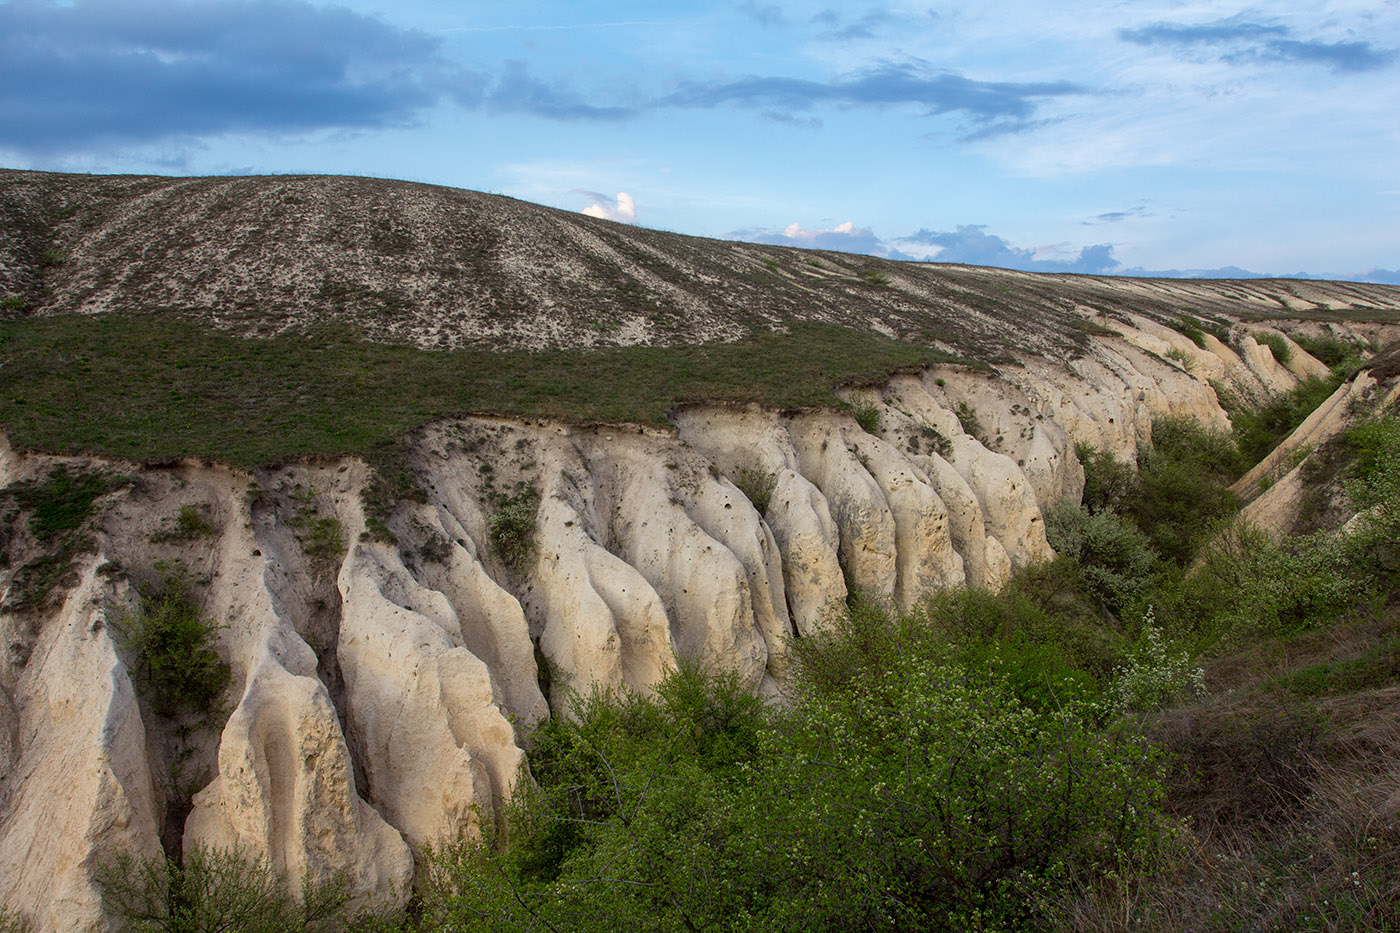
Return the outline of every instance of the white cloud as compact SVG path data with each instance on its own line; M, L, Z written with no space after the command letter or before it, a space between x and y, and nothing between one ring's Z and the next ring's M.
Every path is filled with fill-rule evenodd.
M584 215L633 225L637 218L636 206L633 197L625 192L619 192L615 199L596 192L575 189L572 193L583 194L590 198L591 203L581 211Z
M780 234L760 229L750 229L731 232L730 237L758 243L866 254L895 259L908 259L912 257L890 247L868 228L857 228L853 222L848 221L828 229L805 229L797 222L789 224Z

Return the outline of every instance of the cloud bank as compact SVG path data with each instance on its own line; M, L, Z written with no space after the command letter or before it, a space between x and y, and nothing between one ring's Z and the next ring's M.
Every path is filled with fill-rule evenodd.
M0 5L0 144L20 151L53 152L104 142L128 142L242 131L300 132L327 128L378 128L406 124L449 83L473 83L472 74L452 71L440 58L438 41L419 31L400 29L344 9L283 0L241 0L209 4L164 0L78 0L64 7L52 2L19 2Z
M1114 244L1104 243L1081 246L1074 258L1040 258L1042 250L1015 246L1002 237L987 232L985 224L959 225L949 232L926 229L887 241L876 235L872 229L847 222L829 229L809 230L794 222L780 233L758 230L739 230L729 236L750 242L871 255L888 259L985 266L1028 272L1170 278L1250 279L1255 278L1330 279L1400 285L1400 270L1376 268L1353 274L1306 273L1261 273L1235 266L1201 269L1148 269L1140 266L1126 267L1114 256ZM1139 214L1137 210L1099 215L1110 222ZM1066 248L1056 248L1053 252L1064 252Z
M1280 24L1249 21L1239 16L1197 24L1153 23L1139 28L1118 30L1119 39L1143 46L1167 48L1185 52L1194 51L1228 64L1267 63L1291 63L1324 65L1337 72L1363 72L1387 67L1397 60L1397 50L1378 47L1371 42L1361 41L1326 42L1321 40L1296 38L1292 30Z
M623 100L588 94L567 82L539 77L520 59L467 67L448 58L440 38L339 7L314 5L306 0L83 0L19 0L0 4L0 148L42 156L109 147L237 133L294 134L333 129L368 130L414 125L430 107L446 101L468 110L529 115L553 121L618 122L658 110L731 108L753 110L766 120L819 128L814 108L910 108L926 117L960 116L977 138L1028 129L1045 100L1089 93L1070 81L1017 83L977 80L915 60L887 62L823 80L775 75L756 75L724 80L677 79L671 89ZM737 9L762 23L780 24L781 12L774 5L749 2ZM873 12L840 27L844 36L854 39L884 20L883 14Z

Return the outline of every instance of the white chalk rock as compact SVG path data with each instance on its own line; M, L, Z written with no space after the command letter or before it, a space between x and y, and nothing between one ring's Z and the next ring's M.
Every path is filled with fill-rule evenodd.
M162 859L153 786L145 752L146 737L133 687L115 651L101 607L93 561L55 619L48 621L14 689L12 711L21 748L0 780L0 902L30 922L37 931L95 931L108 929L95 876L100 866L120 850L140 859Z
M1044 525L1034 491L1025 475L1009 457L989 450L968 435L960 435L952 441L953 452L950 461L975 494L983 510L988 538L996 538L1014 567L1021 567L1054 557L1045 536ZM995 552L989 552L989 569Z
M777 474L766 517L781 555L785 587L794 623L799 633L805 636L820 631L834 607L842 606L848 593L838 557L839 533L826 499L812 483L794 470L784 469Z
M1287 392L1295 386L1298 379L1274 357L1271 349L1257 342L1252 334L1243 334L1240 338L1241 354L1245 364L1271 394L1279 394Z
M539 687L537 669L528 625L519 601L495 582L469 548L453 539L446 565L440 569L429 567L420 572L422 582L440 592L452 609L452 624L448 632L459 632L463 646L485 664L490 672L497 703L523 727L530 727L549 717L548 705Z
M767 652L769 673L780 676L792 633L778 546L769 528L747 497L728 481L712 479L707 473L700 481L699 488L690 501L688 513L706 533L723 544L744 568L748 581L755 624L763 638Z
M491 820L512 791L523 758L510 723L494 702L490 674L484 665L440 624L422 613L386 598L386 591L408 592L413 584L390 557L362 544L354 546L338 578L343 602L338 655L345 680L350 737L366 774L368 799L416 850L477 832L479 818Z
M763 679L767 664L767 648L762 634L757 628L748 574L742 562L721 542L704 531L685 511L682 497L687 491L676 487L664 465L643 450L632 450L620 444L611 458L616 492L614 523L622 558L634 567L662 598L679 658L692 660L709 669L733 670L742 681L757 686Z
M221 850L236 848L255 858L264 859L285 879L291 896L298 897L307 885L343 877L347 884L351 907L402 908L411 890L414 861L402 837L356 794L350 754L325 687L312 676L296 676L280 664L271 650L265 650L252 670L245 692L220 737L218 777L195 796L184 832L184 848L199 846Z
M543 501L538 519L538 563L535 576L537 586L533 597L544 620L539 647L563 681L552 685L552 704L561 711L567 708L570 690L584 697L593 689L629 689L648 694L675 664L669 624L659 596L637 571L590 539L578 514L562 500L547 496Z
M895 522L882 489L848 446L842 430L843 419L829 415L803 415L792 421L791 430L802 473L818 487L827 501L839 529L841 563L859 590L879 598L893 599L898 579Z
M963 560L953 548L947 511L927 476L893 447L868 434L853 434L852 439L863 462L883 493L895 525L896 575L894 600L901 609L910 610L925 592L965 583Z

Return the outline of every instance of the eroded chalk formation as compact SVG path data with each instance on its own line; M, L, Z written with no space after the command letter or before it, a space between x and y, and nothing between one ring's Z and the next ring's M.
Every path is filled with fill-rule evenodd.
M945 364L844 393L853 411L770 411L751 406L698 405L675 413L675 430L478 417L434 424L417 434L408 462L426 495L372 521L360 503L369 473L359 462L293 465L249 473L193 463L157 470L0 451L5 481L42 477L56 464L126 473L132 481L103 497L94 527L98 552L79 558L76 584L46 609L17 608L13 561L0 628L0 901L41 930L106 929L96 871L118 851L147 859L196 846L232 848L273 865L293 890L340 877L360 904L401 904L413 889L414 855L495 821L522 774L522 733L593 689L648 691L681 662L731 670L755 690L781 695L790 639L819 632L853 587L908 608L929 590L966 584L997 588L1015 568L1051 557L1041 510L1083 490L1075 442L1094 444L1130 461L1163 412L1228 427L1212 383L1250 399L1319 371L1297 345L1287 368L1245 333L1238 353L1206 334L1201 345L1151 321L1121 315L1081 358L1056 362L1030 357L993 372ZM221 708L210 724L158 712L141 690L140 661L112 625L172 573L183 574L232 673ZM194 534L171 533L186 508L206 519Z

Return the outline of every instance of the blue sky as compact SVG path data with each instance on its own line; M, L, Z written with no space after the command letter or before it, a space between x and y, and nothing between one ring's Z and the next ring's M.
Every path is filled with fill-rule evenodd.
M0 166L71 171L195 174L311 172L376 175L473 188L683 233L1048 271L1308 274L1400 283L1400 0L1316 2L873 2L512 2L240 0L12 0L0 3Z

